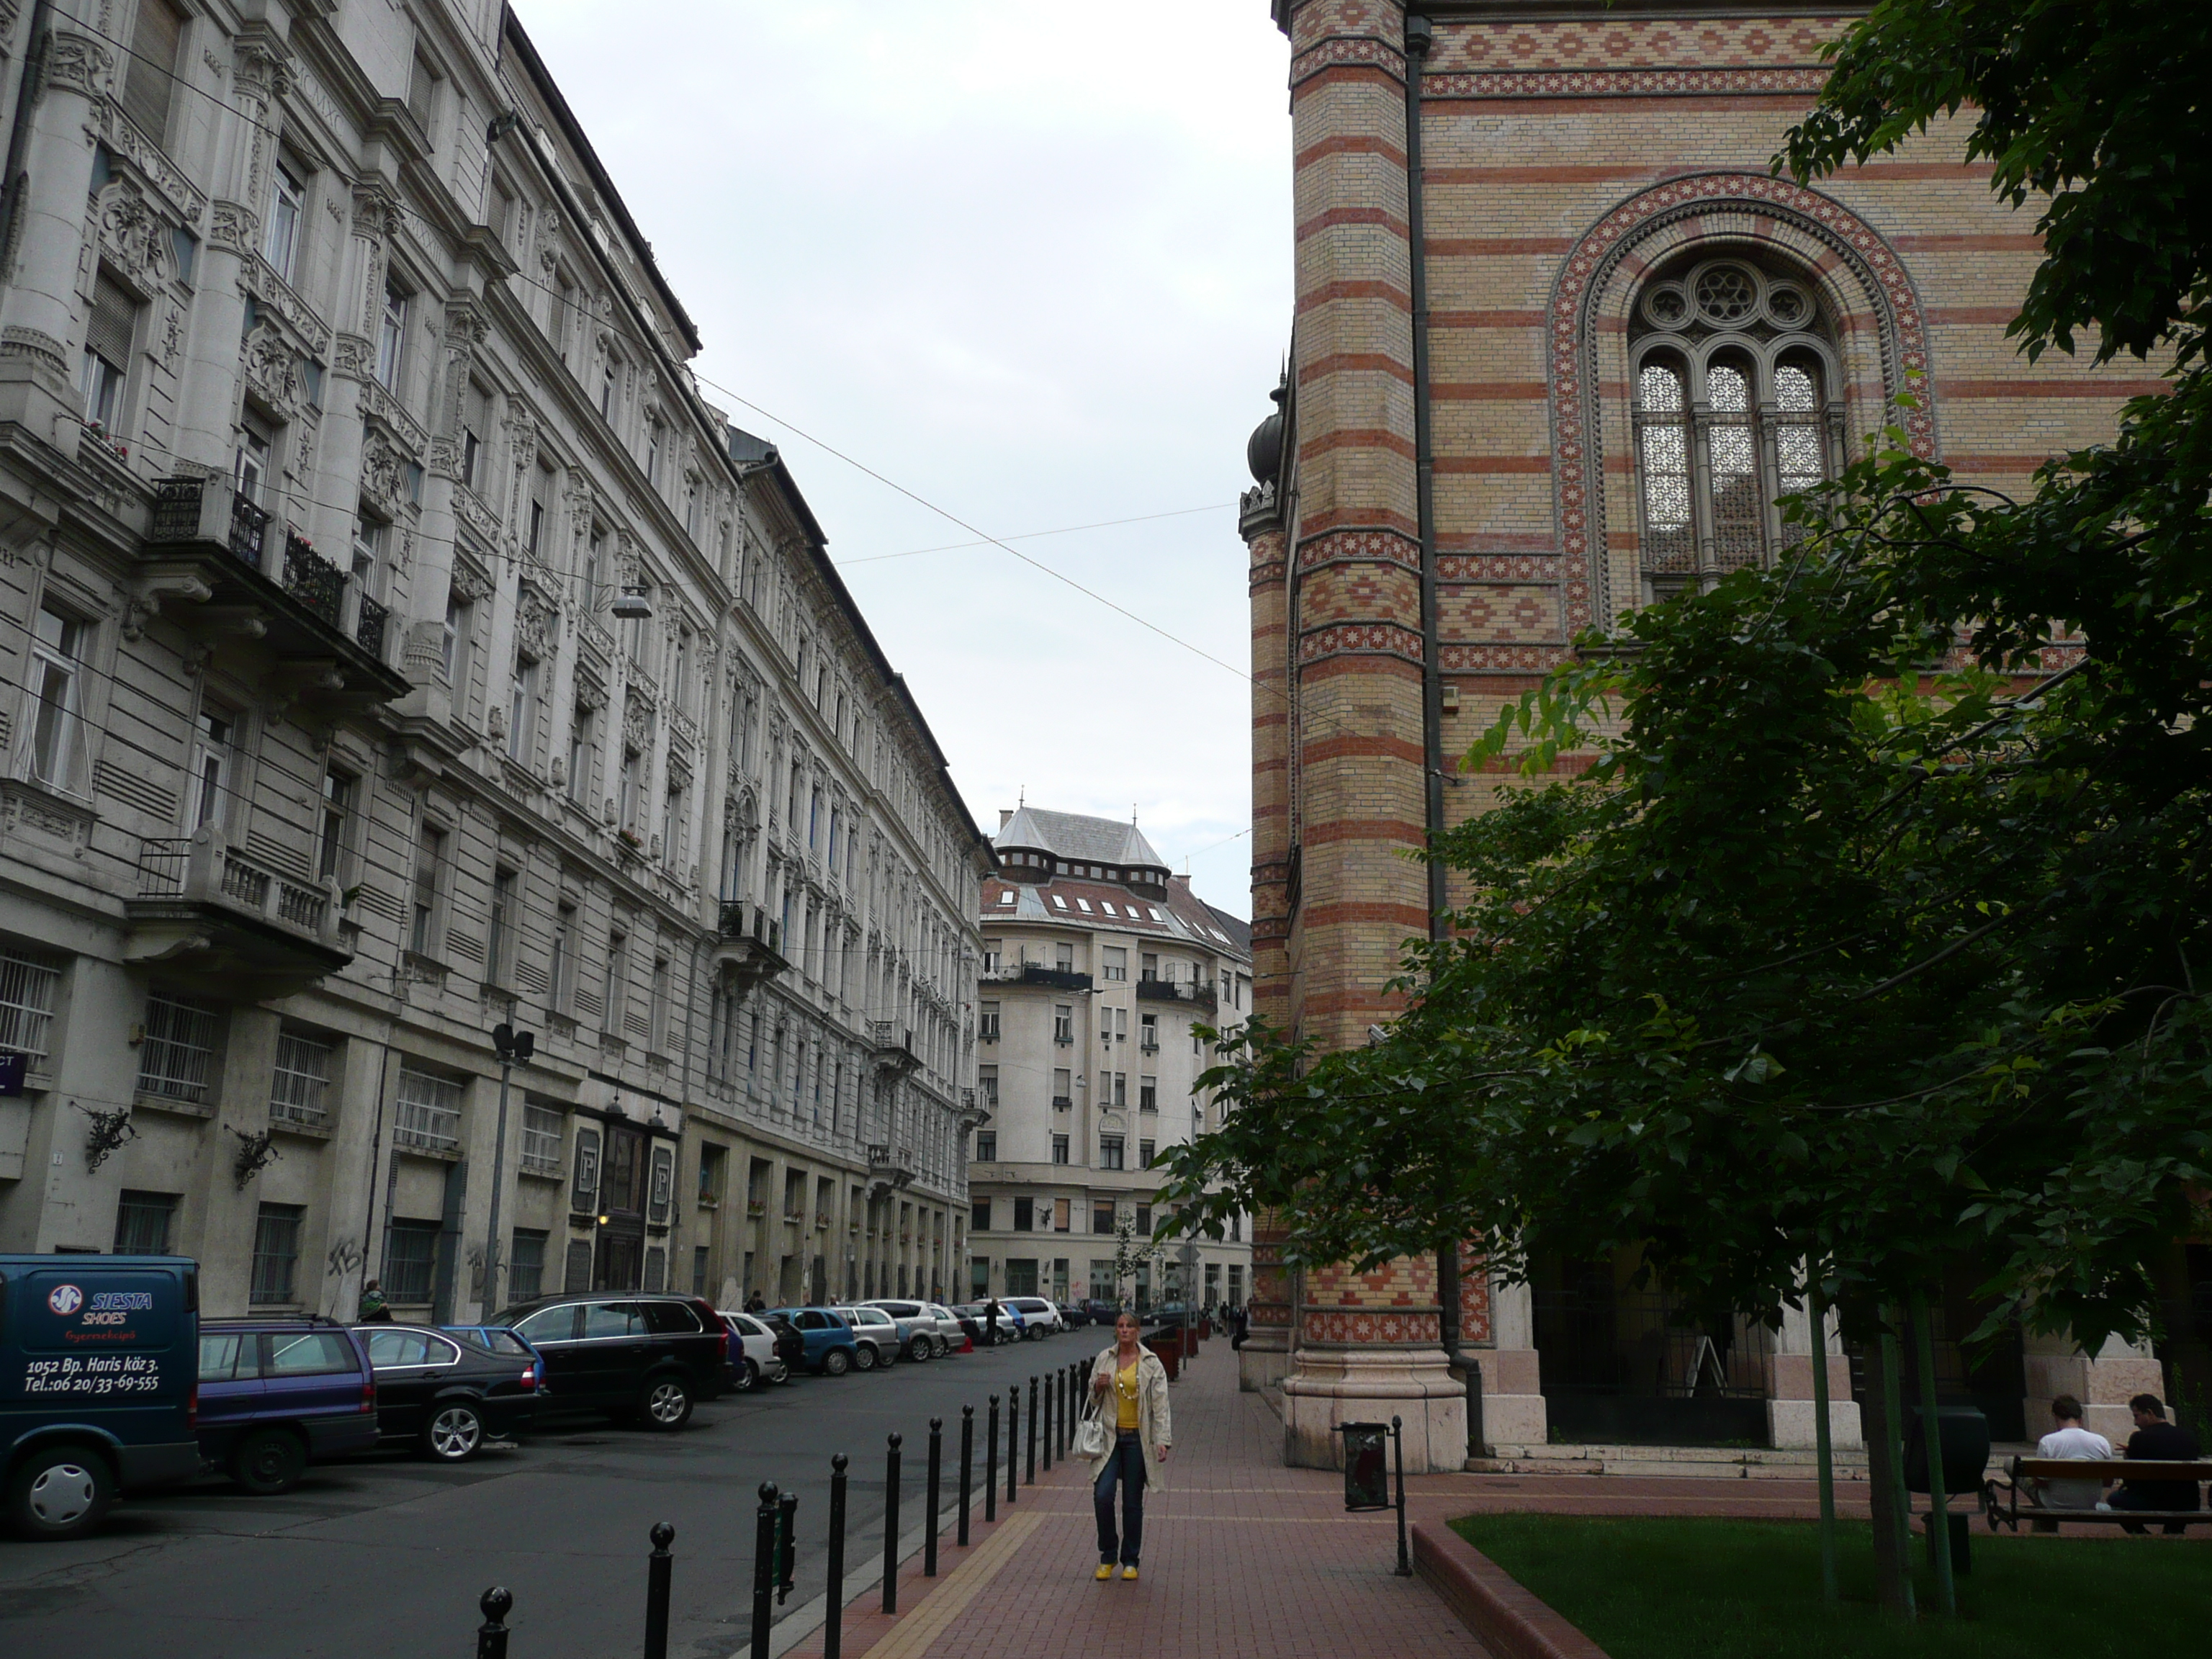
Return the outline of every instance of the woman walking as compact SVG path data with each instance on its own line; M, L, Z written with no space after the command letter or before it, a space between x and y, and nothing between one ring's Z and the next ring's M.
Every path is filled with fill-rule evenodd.
M1136 1581L1141 1552L1144 1493L1147 1486L1157 1486L1173 1439L1166 1374L1159 1358L1139 1344L1139 1326L1135 1314L1125 1310L1116 1318L1115 1346L1103 1352L1094 1362L1091 1387L1092 1408L1114 1414L1105 1451L1094 1461L1092 1470L1100 1562L1095 1576L1098 1583L1110 1580L1118 1558L1123 1580ZM1117 1482L1121 1492L1121 1526L1117 1538L1113 1500Z

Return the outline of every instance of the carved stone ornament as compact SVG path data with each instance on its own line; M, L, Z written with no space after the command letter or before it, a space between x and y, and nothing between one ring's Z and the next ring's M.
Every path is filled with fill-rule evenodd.
M126 179L117 179L102 192L99 210L99 237L103 257L122 271L142 294L156 294L177 274L172 229L134 183Z
M376 354L373 343L359 335L340 331L334 337L331 372L344 378L357 380L368 380L373 374Z
M246 258L255 252L258 240L258 217L252 210L238 203L219 200L211 204L208 240L210 246Z
M57 29L52 37L46 68L47 88L70 91L95 101L101 98L112 70L113 57L104 46L85 36Z
M594 712L605 706L609 695L604 684L594 677L580 672L574 678L574 695L576 706L588 712Z
M625 699L623 715L623 732L626 747L641 753L647 748L647 715L650 706L649 701L641 697L634 687Z
M558 612L544 595L532 584L524 583L520 589L516 624L518 653L530 661L544 661L552 654L554 641L557 635Z
M490 594L493 588L491 578L486 570L457 545L452 567L451 580L453 595L465 603L477 603Z
M361 484L363 491L379 508L388 514L397 514L407 495L406 479L407 459L382 432L371 428L365 435L362 457Z
M271 324L265 321L257 325L246 337L241 349L242 367L249 384L275 413L289 424L298 417L303 394L298 355L283 334Z
M507 717L506 708L495 701L486 712L486 736L495 744L503 743L507 734Z

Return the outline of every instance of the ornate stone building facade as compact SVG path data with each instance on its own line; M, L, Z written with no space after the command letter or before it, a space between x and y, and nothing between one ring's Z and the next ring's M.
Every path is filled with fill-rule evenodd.
M19 116L31 6L0 16L21 179L0 274L0 1048L26 1056L24 1092L0 1099L0 1243L9 1249L169 1249L201 1259L208 1311L295 1309L346 1316L373 1275L404 1314L457 1317L544 1290L659 1287L795 1298L940 1283L962 1254L978 884L993 863L921 717L828 563L822 533L783 463L703 400L687 366L699 337L521 27L501 4L210 6L198 0L65 0L43 9L49 67ZM504 1089L494 1028L535 1036Z
M1241 1218L1224 1238L1154 1247L1155 1158L1219 1124L1218 1104L1195 1081L1215 1060L1197 1029L1234 1030L1253 1006L1248 927L1203 902L1167 865L1135 824L1024 807L1002 815L995 845L1001 872L982 888L977 1087L980 1106L990 1115L971 1145L969 1294L1035 1294L1148 1307L1169 1300L1243 1304L1249 1292L1250 1243Z
M1771 555L1783 532L1766 502L1839 465L1909 388L1908 441L1972 483L2016 491L2047 455L2108 432L2118 400L2158 383L2053 356L2028 366L2003 338L2039 251L2027 216L2002 210L1946 131L1809 189L1771 175L1768 161L1825 79L1819 52L1854 10L1838 5L1601 6L1582 0L1449 0L1412 23L1396 0L1275 0L1290 48L1297 299L1288 375L1251 450L1257 487L1245 500L1254 650L1255 960L1259 1014L1324 1044L1351 1044L1392 1010L1382 988L1433 908L1416 850L1428 825L1481 809L1488 790L1449 769L1498 708L1569 653L1573 638L1680 586ZM1542 1264L1534 1287L1495 1285L1470 1259L1459 1297L1462 1354L1480 1372L1479 1439L1504 1449L1565 1439L1763 1437L1775 1446L1809 1443L1814 1347L1826 1352L1844 1442L1857 1432L1845 1355L1805 1328L1685 1332L1662 1301L1631 1289L1634 1261ZM1328 1462L1334 1421L1401 1411L1426 1431L1408 1440L1409 1466L1455 1467L1466 1428L1460 1383L1448 1374L1434 1263L1401 1262L1376 1275L1277 1271L1263 1230L1249 1382L1283 1381L1292 1462ZM2064 1386L2112 1425L2156 1363L2116 1345L2095 1358L2030 1340L1988 1360L1945 1351L1950 1389L1989 1403L1999 1427ZM1974 1324L1963 1285L1945 1299L1951 1336Z

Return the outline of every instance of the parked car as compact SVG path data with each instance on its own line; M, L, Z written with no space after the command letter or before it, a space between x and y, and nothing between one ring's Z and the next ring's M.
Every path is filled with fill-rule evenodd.
M988 1322L988 1302L979 1301L962 1305L961 1312L963 1316L975 1322L974 1340L981 1346L988 1346L1019 1340L1022 1328L1020 1315L1003 1301L999 1304L998 1321L994 1336Z
M194 1430L195 1361L198 1331L197 1265L183 1257L0 1255L0 1498L9 1528L26 1537L57 1540L77 1536L97 1526L118 1496L185 1480L201 1471L203 1454Z
M771 1314L785 1318L802 1337L805 1368L820 1374L840 1376L860 1365L856 1339L851 1325L836 1310L820 1307L775 1309ZM867 1365L874 1364L874 1347L870 1345Z
M742 1311L721 1310L720 1316L728 1329L728 1351L732 1370L732 1387L740 1391L748 1391L767 1382L787 1381L788 1369L777 1352L777 1334L766 1325Z
M775 1340L776 1355L782 1363L785 1374L777 1381L788 1381L790 1376L806 1368L805 1338L788 1319L779 1314L763 1312L748 1316L769 1329Z
M1024 1336L1028 1340L1039 1340L1066 1328L1057 1304L1045 1298L1037 1297L1011 1297L1005 1299L1006 1305L1012 1307L1022 1317Z
M534 1360L542 1358L532 1346L511 1328L498 1325L441 1325L438 1329L451 1334L459 1335L494 1353L526 1357ZM541 1364L538 1393L542 1400L550 1391L544 1383L544 1371Z
M530 1425L538 1408L539 1358L511 1332L499 1332L518 1352L498 1352L475 1341L422 1327L386 1323L356 1328L375 1374L378 1430L386 1441L413 1441L426 1455L442 1462L459 1462L474 1457L488 1439L507 1437Z
M1073 1329L1086 1326L1093 1322L1085 1304L1081 1303L1061 1303L1057 1304L1064 1329Z
M668 1295L599 1296L549 1297L501 1310L489 1323L511 1328L542 1356L550 1391L559 1407L592 1407L618 1419L637 1419L651 1430L674 1432L689 1422L696 1401L714 1398L730 1384L726 1334L720 1315L702 1298Z
M880 1308L871 1305L848 1305L834 1310L852 1327L856 1341L855 1366L863 1370L895 1364L906 1347L907 1328Z
M941 1304L933 1303L925 1304L936 1323L939 1334L945 1344L943 1352L972 1352L972 1342L963 1322L950 1308Z
M204 1457L249 1492L267 1496L289 1491L302 1480L308 1465L372 1450L380 1440L377 1383L367 1353L350 1329L318 1318L202 1322L198 1337L198 1439Z
M949 1352L960 1335L957 1322L930 1304L902 1299L878 1299L865 1304L884 1311L902 1324L907 1358L919 1361Z
M1121 1305L1110 1300L1091 1298L1081 1304L1093 1324L1111 1326L1117 1321Z

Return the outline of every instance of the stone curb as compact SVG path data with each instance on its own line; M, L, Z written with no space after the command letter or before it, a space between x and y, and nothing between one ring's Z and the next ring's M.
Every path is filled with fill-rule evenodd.
M1416 1572L1430 1584L1488 1652L1502 1659L1608 1659L1604 1650L1440 1520L1423 1520L1412 1527L1412 1547Z

